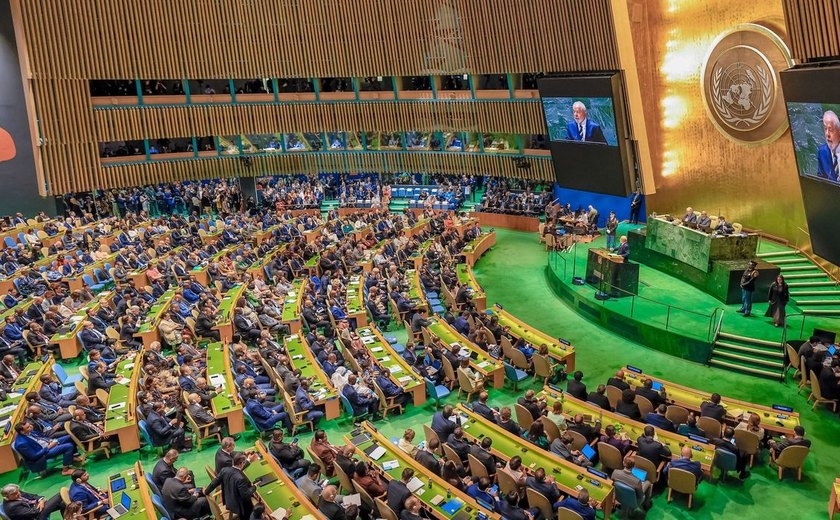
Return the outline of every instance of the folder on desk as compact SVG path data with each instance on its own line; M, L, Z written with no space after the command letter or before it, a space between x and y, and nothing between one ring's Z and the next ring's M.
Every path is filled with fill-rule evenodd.
M413 493L424 486L424 485L423 481L416 477L413 477L407 484L407 489L408 487L409 491Z
M455 498L450 500L446 503L441 506L441 507L445 513L452 515L462 508L464 504L460 499Z

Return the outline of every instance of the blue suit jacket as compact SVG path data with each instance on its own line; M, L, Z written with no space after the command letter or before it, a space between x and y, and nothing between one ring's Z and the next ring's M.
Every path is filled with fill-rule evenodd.
M95 507L101 498L84 486L81 485L74 482L70 486L69 493L72 501L78 501L82 503L82 507L85 512Z
M376 382L384 394L388 397L394 397L400 395L403 390L392 381L388 378L381 375L376 376Z
M602 130L598 124L594 123L591 119L587 118L585 130L586 136L586 142L590 142L607 143ZM572 119L567 124L567 132L566 139L577 141L581 141L581 134L579 130L577 122Z
M313 409L315 405L308 393L303 387L299 386L296 392L295 399L295 405L296 411L307 411Z
M698 483L702 480L703 475L700 463L696 461L679 458L671 461L664 471L667 472L671 468L675 468L687 471L695 475Z
M254 420L258 427L265 430L273 427L275 423L269 423L269 419L273 416L273 412L266 407L256 399L249 399L246 404L246 408L248 412Z
M585 520L595 520L596 517L596 513L595 509L588 505L581 504L577 498L573 497L567 497L557 505L571 510L579 514Z
M441 413L437 412L433 417L431 425L431 429L437 433L441 441L444 442L455 429L458 426L453 422L443 417Z
M43 447L35 440L33 435L28 436L17 434L13 445L15 449L21 456L27 464L31 471L43 471L46 467L46 457L48 452L47 448Z
M654 427L662 429L671 432L676 432L676 429L673 423L668 419L666 417L653 412L647 413L646 420L647 424L653 425Z
M366 412L369 400L358 394L353 386L347 383L342 390L342 394L347 398L350 403L355 415L359 415Z
M818 149L817 155L818 163L818 169L817 173L819 177L826 178L834 182L838 181L837 175L834 171L831 151L826 143L823 143Z
M630 248L628 243L624 243L620 245L616 251L616 255L617 254L623 257L625 261L628 260L630 253Z

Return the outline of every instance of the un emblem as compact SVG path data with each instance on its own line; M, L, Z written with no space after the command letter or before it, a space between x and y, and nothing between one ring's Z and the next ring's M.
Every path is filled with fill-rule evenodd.
M731 140L742 144L753 145L766 144L778 138L788 128L783 101L778 84L778 72L790 67L793 63L784 41L774 32L763 26L755 24L742 24L718 36L708 52L704 61L701 78L701 88L708 115L719 131Z

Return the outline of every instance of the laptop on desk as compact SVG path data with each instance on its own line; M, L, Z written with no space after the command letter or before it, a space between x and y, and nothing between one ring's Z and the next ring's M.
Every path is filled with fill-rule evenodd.
M107 513L114 519L118 518L124 515L129 512L132 504L132 500L130 496L123 492L121 496L120 503L109 509L108 509Z

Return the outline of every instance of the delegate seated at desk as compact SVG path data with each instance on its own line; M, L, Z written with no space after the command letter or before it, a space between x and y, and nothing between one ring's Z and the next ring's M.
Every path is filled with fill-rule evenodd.
M681 221L682 225L686 225L687 226L698 223L698 217L694 212L692 207L687 207L685 215L682 217Z
M725 217L721 216L719 218L718 225L714 229L715 235L731 235L734 231L734 227L730 223L725 220Z
M707 232L711 227L711 219L705 211L701 211L700 215L696 222L698 228L702 231Z

